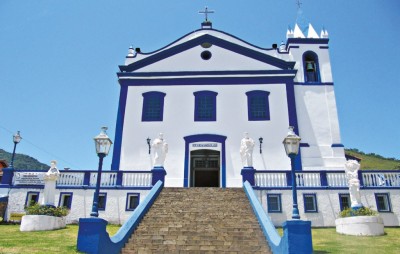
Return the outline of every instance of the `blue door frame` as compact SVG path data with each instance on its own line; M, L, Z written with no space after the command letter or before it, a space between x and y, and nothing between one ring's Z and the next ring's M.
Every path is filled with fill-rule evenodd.
M190 160L190 151L189 147L191 143L200 142L215 142L220 143L222 147L221 150L221 186L222 188L226 188L226 163L225 146L225 142L227 137L225 136L213 134L200 134L196 135L193 135L184 137L185 143L185 149L184 172L184 186L185 188L189 187L189 178L190 164L189 166Z

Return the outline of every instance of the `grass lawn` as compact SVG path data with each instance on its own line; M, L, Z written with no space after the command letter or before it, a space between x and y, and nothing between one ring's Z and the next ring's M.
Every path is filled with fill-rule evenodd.
M67 225L66 229L62 229L51 231L21 232L19 229L21 225L0 225L0 254L17 254L27 253L31 254L36 253L81 253L76 250L76 246L78 229L78 225ZM107 229L110 235L115 234L121 226L111 225L107 227Z
M17 253L72 253L77 253L76 246L78 227L77 225L67 225L67 228L53 231L23 232L19 232L19 225L0 225L0 254ZM312 230L313 238L314 253L319 254L326 254L343 253L350 254L355 253L372 254L376 253L385 254L400 253L400 228L385 228L385 235L376 237L360 237L340 235L335 232L335 228L317 228ZM109 225L107 229L110 235L116 234L120 226L113 225ZM282 233L281 229L278 230Z

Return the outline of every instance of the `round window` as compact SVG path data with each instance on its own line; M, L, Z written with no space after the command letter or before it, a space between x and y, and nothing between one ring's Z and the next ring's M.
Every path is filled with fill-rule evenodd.
M209 60L210 59L212 55L210 51L203 51L201 54L201 58L204 60Z

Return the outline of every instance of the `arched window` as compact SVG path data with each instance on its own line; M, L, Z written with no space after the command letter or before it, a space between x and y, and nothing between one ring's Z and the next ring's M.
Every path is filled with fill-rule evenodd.
M269 101L269 94L271 94L267 91L256 90L252 91L246 92L248 104L248 120L251 121L261 121L270 120Z
M193 93L195 97L195 104L194 121L216 121L216 97L218 93L211 91L199 91Z
M318 57L315 53L311 51L308 51L303 54L303 64L304 72L305 82L320 82L319 70Z
M143 121L163 121L163 116L164 98L166 94L165 93L153 91L154 92L147 92L142 94L143 96L142 120Z

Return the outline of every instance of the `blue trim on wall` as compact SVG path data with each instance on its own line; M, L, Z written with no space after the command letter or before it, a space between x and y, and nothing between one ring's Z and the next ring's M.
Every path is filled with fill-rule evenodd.
M152 64L159 61L200 45L205 42L218 46L223 48L259 61L267 64L272 65L281 69L293 69L296 62L287 62L285 61L260 52L213 36L208 34L206 34L193 39L169 48L167 48L152 55L150 55L143 59L126 66L119 66L121 72L131 72Z
M293 44L328 44L329 40L328 38L288 38L286 44L286 45Z
M156 121L163 121L164 103L164 99L166 95L165 93L156 91L152 91L150 92L146 92L142 94L143 98L142 115L141 121L143 122ZM158 100L159 105L159 108L155 108L155 105L151 105L150 100L154 99L152 100ZM159 110L159 115L157 116L150 116L149 113Z
M287 101L288 111L289 125L294 127L294 131L298 136L299 134L298 122L297 118L296 105L293 80L286 83L286 89ZM299 149L299 153L298 154L295 158L295 166L294 166L296 171L301 171L302 169L301 154L301 149Z
M294 85L311 86L332 86L335 84L332 82L294 82Z
M208 75L206 76L217 75L258 75L291 74L296 74L297 70L290 69L292 70L249 70L227 71L196 71L164 72L117 72L118 77L158 77L179 76L203 76Z
M190 168L189 164L190 160L190 151L189 147L191 143L200 142L216 142L221 143L222 148L221 149L221 187L224 188L226 187L226 165L225 142L227 137L225 136L214 134L198 134L196 135L192 135L184 137L185 143L185 149L184 172L184 186L185 188L189 187L189 172Z
M289 82L293 83L294 74L293 76L267 77L210 77L188 78L176 78L154 79L142 79L138 78L132 79L120 79L119 81L122 86L166 86L171 85L175 86L182 85L187 86L188 84L193 85L239 85L244 86L244 84L281 84Z
M344 145L342 144L333 144L330 146L334 148L335 147L344 147Z
M256 90L252 90L254 91L249 91L245 93L247 97L248 118L248 121L265 121L270 120L269 100L269 96L270 92L266 91ZM257 116L257 108L261 108L259 104L254 104L258 102L257 101L253 102L251 101L258 97L258 99L262 99L265 104L265 108L262 110L265 110L265 115L263 116Z
M73 192L60 192L59 196L59 200L58 204L59 208L61 205L62 197L66 195L70 195L70 198L67 204L67 208L70 209L71 209L73 194Z
M311 146L307 143L300 143L300 147L309 147Z
M127 86L121 86L118 110L116 125L115 131L115 135L113 151L113 156L112 160L111 169L115 171L119 170L121 153L122 139L123 130L125 113L128 88Z
M140 202L140 193L127 193L126 200L126 206L125 211L134 211L136 209ZM136 196L138 197L137 202L134 209L131 209L129 208L130 204L130 196Z
M216 121L217 115L217 105L216 98L218 94L217 92L211 91L198 91L193 93L195 97L194 117L194 121ZM208 117L201 117L201 111L203 107L201 107L202 100L203 100L208 97L211 98L211 107L212 107L211 111L211 115Z

